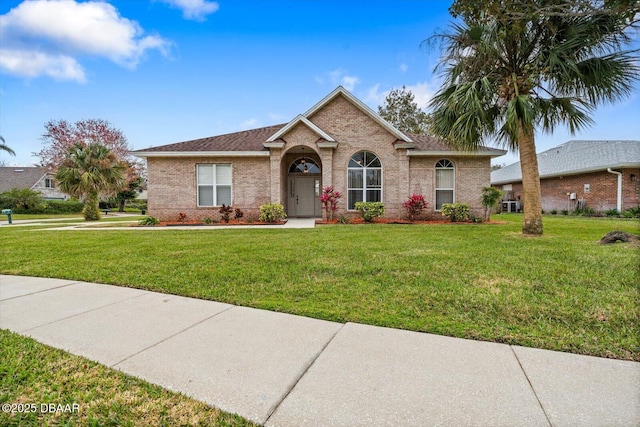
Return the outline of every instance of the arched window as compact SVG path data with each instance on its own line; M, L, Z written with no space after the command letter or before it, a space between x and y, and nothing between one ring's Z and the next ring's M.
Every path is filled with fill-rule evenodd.
M318 174L321 172L320 168L314 160L309 158L303 157L305 158L300 158L294 161L291 165L289 169L289 173L305 173Z
M435 166L435 196L436 204L435 209L439 211L444 203L454 203L455 173L455 168L453 163L447 159L440 159Z
M351 158L348 165L348 209L351 210L355 209L355 203L360 201L371 202L378 202L382 201L382 166L380 160L374 153L367 151L361 151L354 154Z

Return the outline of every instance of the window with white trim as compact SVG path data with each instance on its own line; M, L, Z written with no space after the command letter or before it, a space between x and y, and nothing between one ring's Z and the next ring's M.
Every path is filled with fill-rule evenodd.
M232 204L232 164L197 164L197 203L199 207L207 207L220 206L223 204L228 205Z
M45 188L55 188L54 180L52 179L46 178L45 181Z
M355 210L355 203L360 201L371 202L382 202L382 166L380 160L374 153L367 151L360 151L353 155L350 160L348 166L348 210Z
M454 198L455 178L455 170L453 162L447 159L440 159L435 166L435 196L436 204L435 209L439 211L444 203L454 203L455 197Z

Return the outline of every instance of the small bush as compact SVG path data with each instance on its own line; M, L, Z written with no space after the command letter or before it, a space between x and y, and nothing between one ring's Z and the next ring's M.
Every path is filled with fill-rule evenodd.
M620 215L617 209L610 209L604 212L605 216L610 217L619 217Z
M145 226L151 226L156 225L160 222L159 221L157 218L149 216L143 219L138 222L138 225Z
M355 202L355 209L360 212L360 216L367 222L371 222L374 218L383 216L385 212L384 205L382 202Z
M221 215L221 219L226 223L228 223L230 219L230 216L233 211L232 207L230 205L228 206L224 204L220 207L219 212Z
M567 210L562 210L561 213L563 215L568 215L569 213L569 211Z
M244 216L244 212L239 208L236 208L234 212L234 219L238 220L242 218Z
M334 186L325 186L322 191L322 195L320 196L320 200L324 209L328 220L332 220L334 212L338 209L338 204L339 200L343 195L339 192L335 191Z
M414 194L409 197L409 199L403 203L403 207L407 212L408 219L412 221L420 215L424 209L428 208L428 202L424 198L423 194Z
M550 214L555 215L557 214L557 210L555 209L554 209L550 211Z
M343 216L345 215L340 215L339 223L340 222L342 224L350 224L351 222L351 220L347 217Z
M597 213L595 209L589 207L585 207L583 208L575 209L572 213L572 215L590 217L597 216ZM617 210L614 209L615 213L616 212L615 216L617 216Z
M442 215L447 217L453 222L467 221L470 217L470 205L463 203L454 203L450 204L443 204L441 210Z
M632 208L630 208L625 211L624 210L623 216L626 218L640 218L640 206Z
M186 220L187 214L183 212L180 212L178 215L178 219L176 220L180 223L184 222Z
M281 204L264 204L260 206L260 213L259 217L260 221L270 223L274 223L286 218L286 214L284 208Z
M213 222L212 218L209 217L205 217L203 220L204 223L207 224L211 224Z

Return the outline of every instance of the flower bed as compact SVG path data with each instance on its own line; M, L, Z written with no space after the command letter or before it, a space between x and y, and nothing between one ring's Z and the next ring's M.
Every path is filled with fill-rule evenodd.
M241 226L264 225L282 225L286 223L286 220L275 222L247 221L245 220L230 220L228 223L224 222L217 222L205 223L201 221L185 221L181 222L173 221L161 221L155 226L163 226L167 227L178 226L201 226L205 227L226 226L236 226L243 225ZM142 226L147 226L145 225L139 225Z

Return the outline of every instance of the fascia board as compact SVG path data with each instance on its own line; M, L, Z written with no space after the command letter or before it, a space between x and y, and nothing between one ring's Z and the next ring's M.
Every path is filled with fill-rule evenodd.
M271 154L267 151L206 151L180 152L171 151L167 152L131 152L132 155L142 158L155 157L267 157Z
M414 150L408 150L407 153L408 156L454 156L477 157L485 157L483 156L498 157L508 153L504 150L500 150L499 152L493 151L475 151L471 152L467 151L436 151Z
M397 129L377 114L369 107L348 91L341 86L338 87L302 115L305 117L309 117L315 113L336 97L337 95L341 94L367 115L396 137L406 142L413 142L409 137Z
M271 142L275 141L283 136L296 125L303 122L306 126L320 137L326 140L331 142L335 141L333 138L305 117L302 115L298 115L285 126L277 132L268 138L266 142Z

